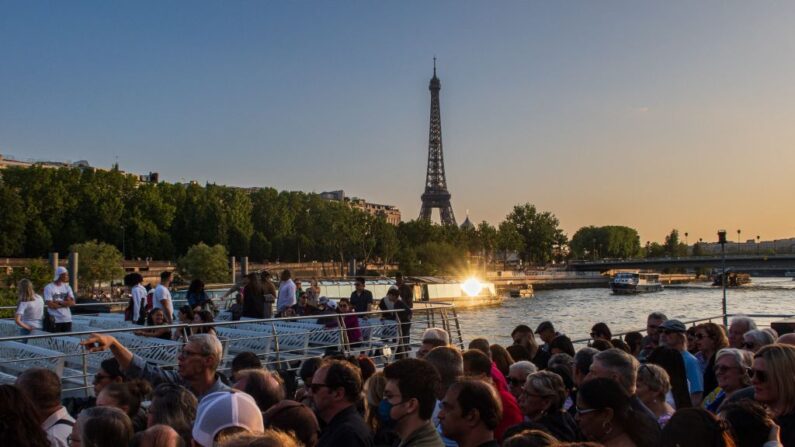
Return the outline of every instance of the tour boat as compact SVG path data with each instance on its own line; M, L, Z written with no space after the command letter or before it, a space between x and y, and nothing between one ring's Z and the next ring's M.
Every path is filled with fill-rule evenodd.
M727 268L726 275L726 287L736 287L751 283L751 278L748 273L734 272ZM715 270L713 273L713 286L721 286L723 279L723 272L719 270Z
M610 283L611 290L615 294L630 294L656 292L662 291L663 287L659 279L660 275L656 273L618 272L612 279Z

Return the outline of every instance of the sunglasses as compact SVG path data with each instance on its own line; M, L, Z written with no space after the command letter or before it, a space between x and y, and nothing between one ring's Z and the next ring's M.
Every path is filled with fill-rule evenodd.
M580 415L586 414L598 411L600 410L595 408L587 409L581 408L577 406L575 409L577 414Z
M742 344L745 349L751 350L755 348L757 346L753 343L750 343L746 342Z
M518 379L514 378L508 378L507 381L508 381L510 385L516 386L520 386L524 385L525 381L525 380Z
M755 379L759 382L762 383L766 383L769 379L768 373L765 371L755 369L751 368L753 369L749 369L749 373L750 377Z

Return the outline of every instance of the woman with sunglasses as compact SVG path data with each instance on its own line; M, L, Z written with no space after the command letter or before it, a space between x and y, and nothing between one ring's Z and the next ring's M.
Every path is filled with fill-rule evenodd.
M702 323L696 327L695 334L695 343L698 350L696 357L703 370L703 375L704 391L709 392L718 387L714 369L716 358L716 353L720 350L728 347L728 339L722 327L714 323Z
M751 382L749 374L752 362L752 356L748 351L731 348L725 348L717 351L714 369L717 386L709 393L702 403L702 407L713 413L718 413L721 406L731 396L738 391L749 386Z
M777 337L778 337L777 333L775 336L771 333L772 329L761 330L755 329L747 332L743 335L743 348L754 353L755 353L765 346L775 343Z
M519 424L509 428L505 433L506 438L519 433L525 429L538 428L539 425L561 442L568 442L583 439L575 420L562 408L568 395L563 379L558 374L548 371L539 371L528 376L523 389L518 400L518 404L528 423Z
M650 410L654 413L661 428L664 427L673 414L675 409L665 400L671 388L669 376L663 367L653 364L642 364L638 370L636 395L643 403Z
M601 444L607 447L655 447L660 446L659 431L650 430L643 417L632 408L630 398L619 384L614 380L605 378L597 378L586 381L580 388L577 394L576 413L576 420L583 434L587 439Z
M775 422L780 426L780 435L781 443L787 447L795 445L795 346L774 344L763 347L755 354L753 363L752 378L755 400L766 405L773 414Z

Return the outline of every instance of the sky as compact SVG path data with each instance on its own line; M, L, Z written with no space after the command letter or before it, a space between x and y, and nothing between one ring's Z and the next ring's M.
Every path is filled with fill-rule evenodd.
M84 160L105 168L117 161L123 170L139 173L160 172L161 179L318 192L338 189L373 202L398 206L405 221L417 217L425 181L432 58L438 57L443 140L447 180L456 217L499 224L516 204L531 203L556 215L568 236L585 225L626 225L638 229L642 241L660 241L675 227L691 240L715 241L717 228L764 240L795 236L792 171L795 166L795 2L699 1L548 1L211 1L0 1L0 152L25 160Z

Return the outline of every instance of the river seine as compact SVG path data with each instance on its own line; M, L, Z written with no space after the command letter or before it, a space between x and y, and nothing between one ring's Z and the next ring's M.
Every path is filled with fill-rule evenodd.
M688 320L722 315L722 292L720 287L712 287L707 283L694 283L683 287L669 286L663 292L633 295L614 295L606 288L537 291L533 298L507 298L501 306L457 310L465 343L477 337L484 337L494 344L511 345L510 331L518 324L526 324L534 329L544 320L552 321L556 329L574 339L587 338L592 324L605 321L614 333L644 329L647 315L653 311L662 311L670 318ZM753 278L752 284L727 290L728 313L769 314L795 314L795 282L790 278Z

